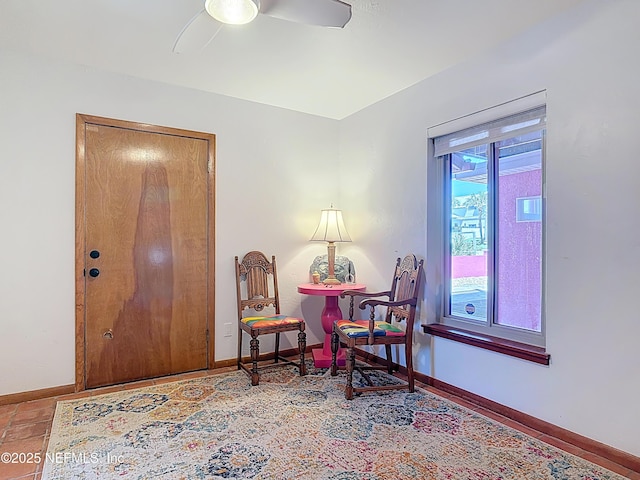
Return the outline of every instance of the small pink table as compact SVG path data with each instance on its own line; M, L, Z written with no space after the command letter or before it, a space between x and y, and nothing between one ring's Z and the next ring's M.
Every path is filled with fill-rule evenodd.
M332 357L331 346L331 335L334 321L339 320L344 318L338 303L338 297L344 290L355 290L362 291L366 289L365 284L351 284L345 283L337 285L330 285L306 283L297 286L298 292L302 294L320 296L325 296L325 305L321 315L321 320L325 335L324 341L322 349L313 349L312 353L314 360L314 365L319 368L327 368L331 366ZM337 357L337 364L344 367L345 361L345 355L343 350L339 349Z

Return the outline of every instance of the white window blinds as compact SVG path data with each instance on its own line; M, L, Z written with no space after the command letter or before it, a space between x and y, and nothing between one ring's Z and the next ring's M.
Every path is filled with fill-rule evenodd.
M502 140L546 128L546 105L537 108L469 128L438 137L434 139L435 151L435 156L441 156L450 153L467 149L479 145Z

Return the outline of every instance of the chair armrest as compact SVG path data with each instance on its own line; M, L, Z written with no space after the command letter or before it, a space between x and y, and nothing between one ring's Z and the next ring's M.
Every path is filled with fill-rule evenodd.
M375 292L369 293L363 292L356 290L344 290L340 295L341 298L345 298L345 296L350 296L349 305L349 319L353 322L354 306L354 301L356 297L368 297L366 298L385 296L390 297L391 293L390 291L384 292Z
M344 290L340 295L341 299L348 295L351 296L374 297L386 296L389 297L391 292L390 291L380 292L364 292L356 290Z
M359 309L365 309L367 305L373 307L378 306L395 307L407 305L414 306L418 303L416 298L412 298L399 301L393 301L393 302L374 299L366 299L361 301L359 305Z

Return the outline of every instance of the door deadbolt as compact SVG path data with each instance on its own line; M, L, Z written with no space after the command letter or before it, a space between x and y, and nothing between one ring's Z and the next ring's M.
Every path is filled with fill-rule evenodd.
M89 270L89 275L94 278L100 275L100 273L99 269L95 268L93 268Z
M99 258L100 254L100 252L96 250L92 250L89 254L90 257L94 259L95 259Z
M108 329L108 330L104 332L103 337L110 340L113 339L113 333L111 329Z

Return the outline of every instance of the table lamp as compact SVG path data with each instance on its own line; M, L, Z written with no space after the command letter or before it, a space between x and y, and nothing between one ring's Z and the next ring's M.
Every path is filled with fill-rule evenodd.
M328 276L322 283L329 285L337 285L342 283L335 277L335 242L351 242L351 239L345 227L342 215L342 211L332 208L321 210L321 218L318 226L310 241L324 241L328 242Z

